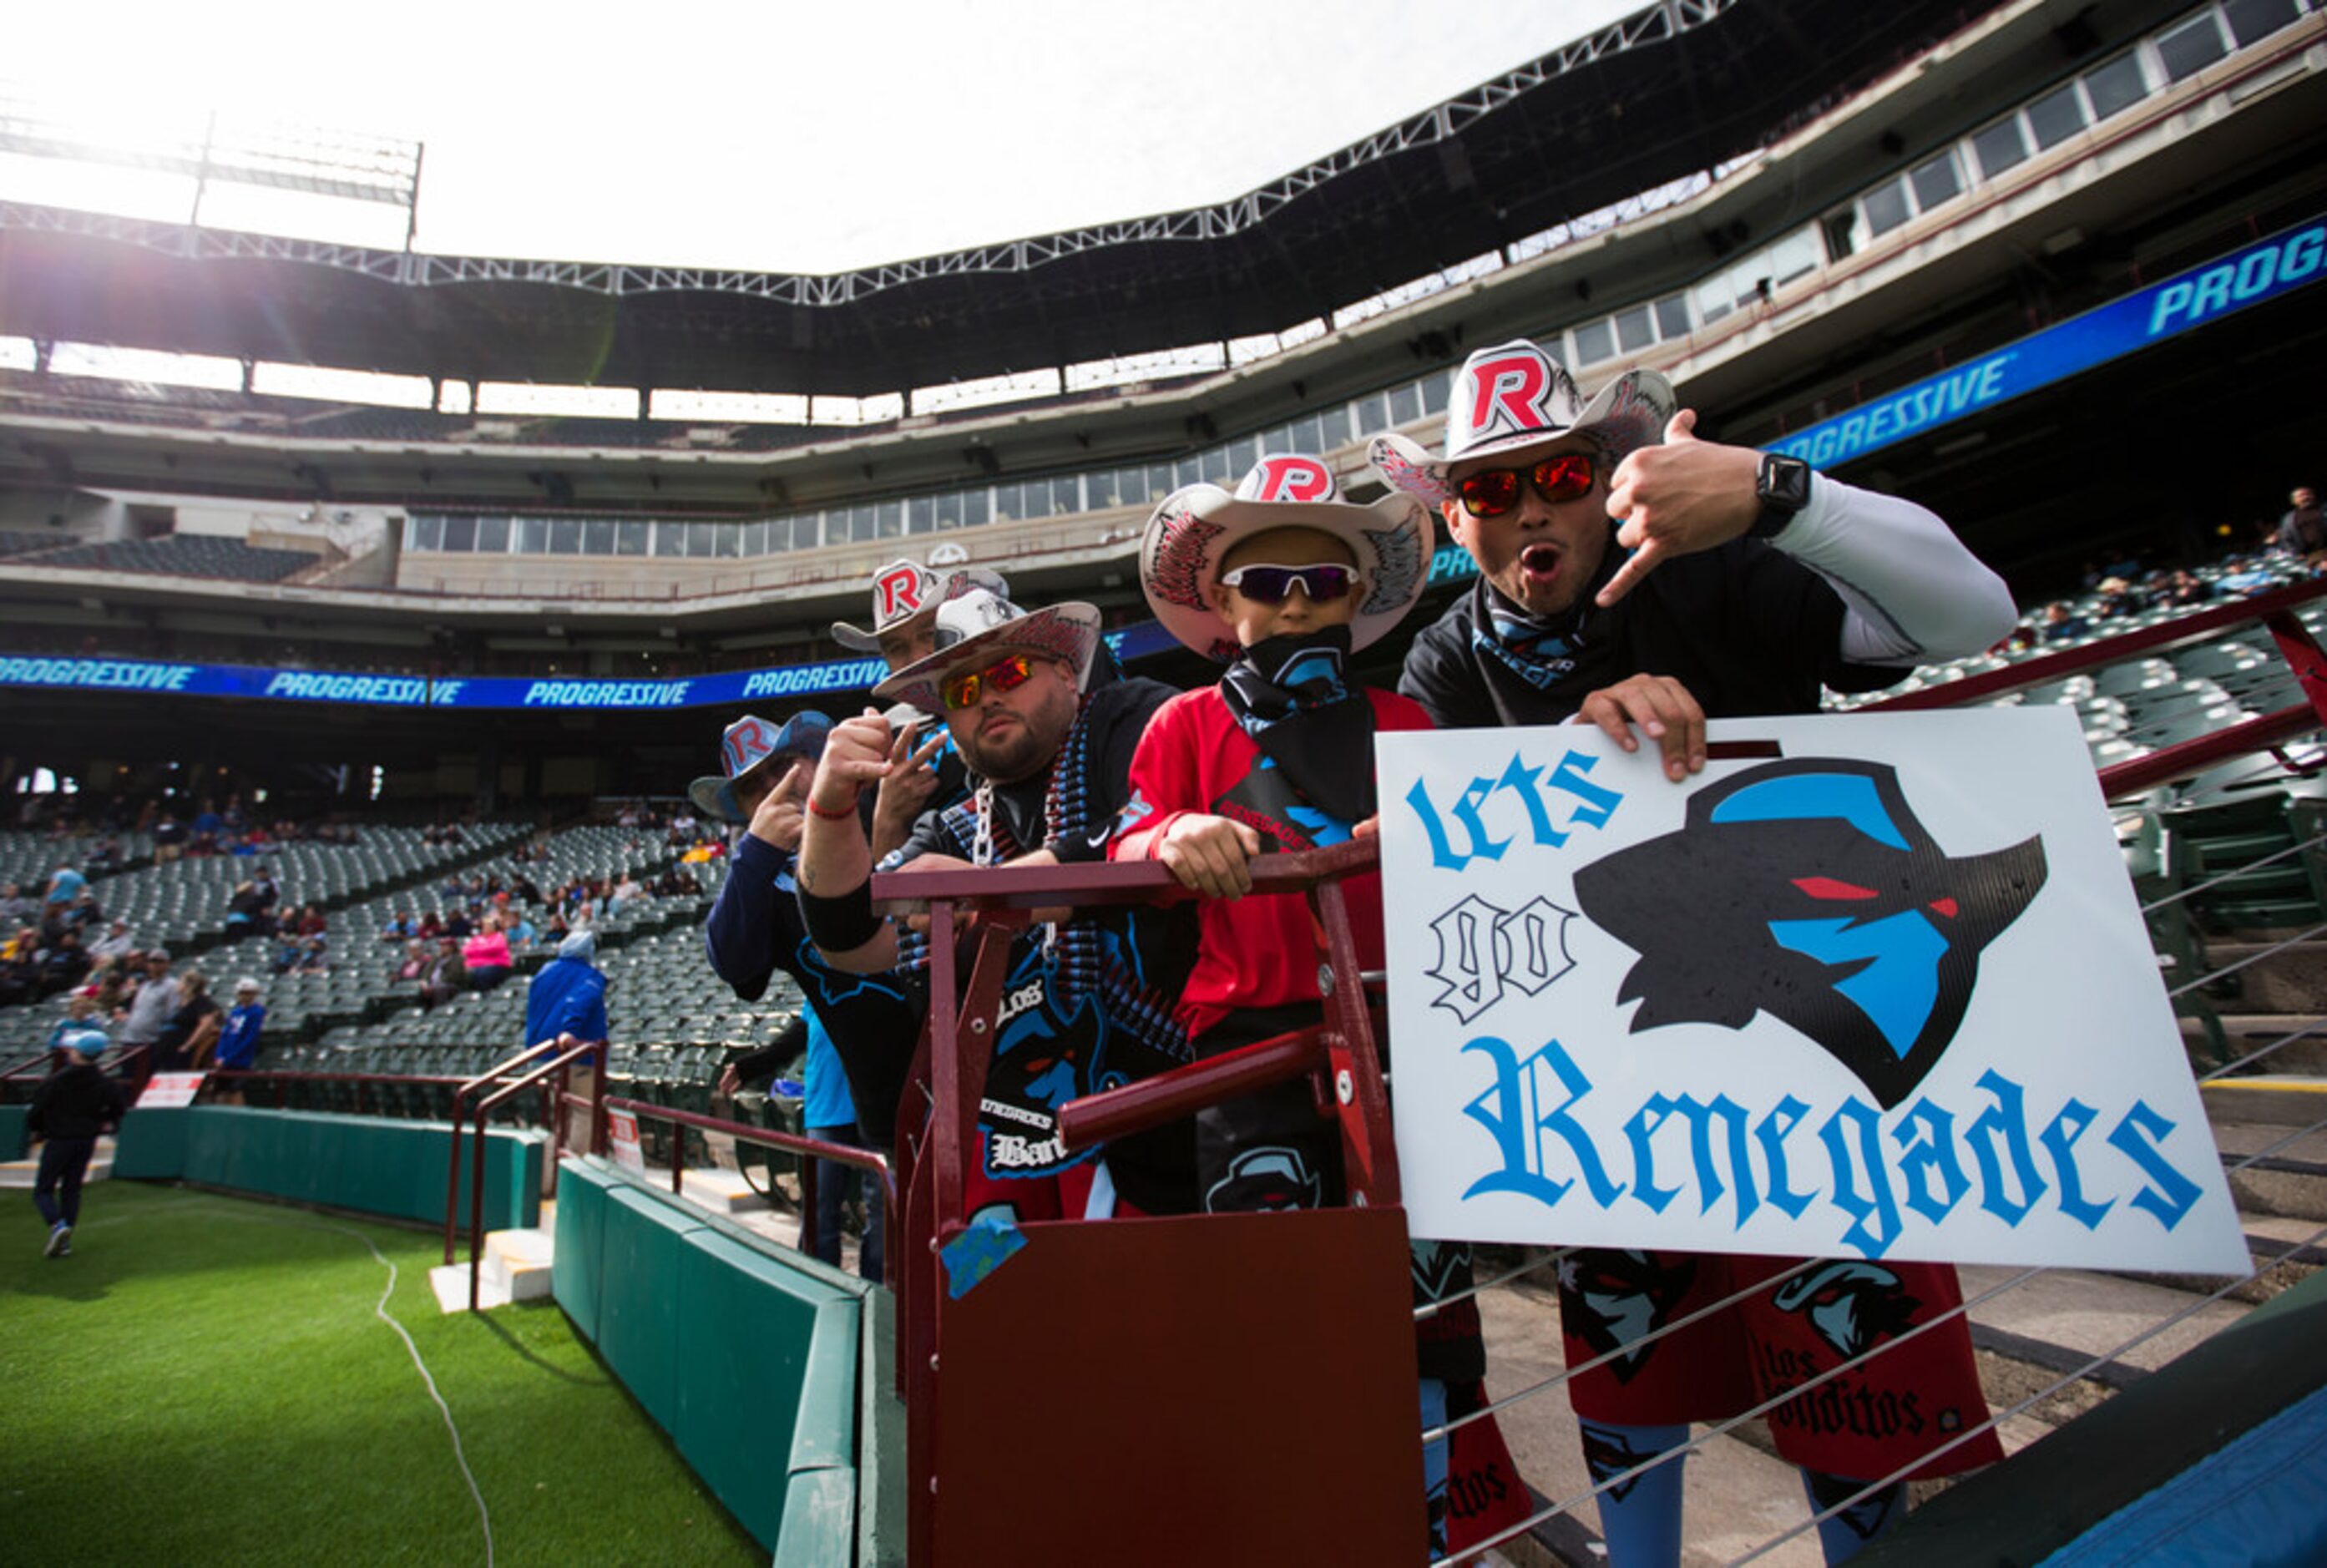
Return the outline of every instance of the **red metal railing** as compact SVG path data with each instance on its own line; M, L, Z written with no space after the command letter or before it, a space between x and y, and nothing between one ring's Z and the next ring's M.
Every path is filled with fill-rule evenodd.
M929 1017L900 1107L896 1143L902 1221L886 1253L898 1308L898 1378L906 1406L911 1561L930 1562L935 1518L933 1472L944 1315L948 1301L938 1250L966 1228L964 1162L971 1157L1011 940L1035 909L1158 903L1187 897L1167 868L1154 862L888 873L873 878L873 901L892 913L926 910L930 922ZM1078 1144L1165 1122L1262 1085L1314 1073L1320 1104L1333 1107L1342 1133L1345 1181L1351 1208L1394 1206L1399 1201L1398 1175L1372 1020L1341 879L1377 866L1377 844L1369 838L1294 854L1265 854L1251 862L1254 893L1306 893L1326 945L1320 974L1326 1022L1062 1106L1061 1131ZM967 986L960 990L958 943L971 949Z
M803 1217L798 1249L813 1254L818 1237L816 1219L818 1189L815 1162L820 1159L860 1168L879 1177L884 1207L884 1235L892 1234L897 1213L896 1188L889 1161L876 1151L750 1125L730 1120L624 1097L601 1096L595 1099L595 1114L618 1110L688 1128L726 1134L739 1141L808 1157L801 1166ZM685 1168L683 1138L674 1138L671 1153L671 1192L682 1192ZM566 1097L576 1106L585 1103L577 1097Z
M2300 685L2304 701L2099 770L2104 794L2112 798L2135 794L2234 758L2270 748L2285 738L2327 725L2327 657L2296 615L2297 607L2327 596L2327 580L2313 580L2200 611L2163 623L1954 681L1937 684L1866 705L1859 711L1909 711L1956 706L2069 677L2146 652L2190 645L2249 621L2265 624Z
M444 1227L444 1264L450 1265L455 1261L455 1254L463 1106L488 1084L491 1084L547 1051L571 1047L575 1043L570 1035L561 1035L557 1040L533 1043L472 1078L462 1081L455 1091L451 1109L446 1211ZM552 1108L562 1103L553 1097L549 1103ZM559 1119L553 1115L548 1118L553 1124ZM553 1126L553 1138L558 1131Z
M469 1310L478 1311L484 1229L483 1198L487 1170L487 1131L490 1111L518 1095L555 1078L558 1087L549 1101L554 1108L564 1106L565 1073L574 1063L596 1052L604 1042L577 1042L571 1034L561 1034L553 1045L564 1048L553 1058L481 1098L475 1106L469 1231L470 1260ZM454 1120L453 1190L448 1192L448 1208L458 1206L458 1104L456 1100ZM563 1137L563 1115L552 1115L550 1160L553 1170ZM530 1058L551 1046L537 1045L522 1055Z

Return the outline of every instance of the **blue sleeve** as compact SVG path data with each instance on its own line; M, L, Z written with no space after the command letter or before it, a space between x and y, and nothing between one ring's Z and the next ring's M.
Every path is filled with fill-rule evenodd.
M604 980L601 976L589 989L586 1004L579 1009L577 1021L571 1028L576 1039L584 1041L609 1040L612 1034L604 1002Z
M804 935L792 882L790 856L747 833L740 838L729 872L705 925L706 950L715 972L744 1001L757 1000L764 994L771 975L779 966L789 972Z

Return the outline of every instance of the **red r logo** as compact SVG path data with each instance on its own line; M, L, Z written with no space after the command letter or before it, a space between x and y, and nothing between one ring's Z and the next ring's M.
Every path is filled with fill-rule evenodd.
M875 580L876 618L883 625L919 613L922 608L922 570L910 564L902 564Z
M1323 463L1312 458L1294 456L1272 456L1263 460L1251 481L1244 488L1250 492L1245 499L1264 502L1309 502L1328 499L1334 491L1332 476Z
M724 739L724 750L728 773L731 779L740 774L756 758L763 757L772 750L773 741L757 718L751 718L731 728Z
M1473 395L1471 425L1473 432L1485 433L1500 420L1513 433L1544 428L1548 423L1541 405L1549 385L1548 369L1541 358L1533 354L1518 354L1481 362L1471 368Z

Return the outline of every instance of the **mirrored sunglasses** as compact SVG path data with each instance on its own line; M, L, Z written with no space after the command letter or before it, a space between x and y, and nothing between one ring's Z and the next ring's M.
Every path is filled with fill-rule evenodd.
M1456 487L1462 502L1474 518L1491 518L1507 514L1519 504L1525 485L1531 484L1537 494L1548 504L1575 499L1590 492L1596 479L1596 466L1592 453L1572 453L1544 458L1527 470L1496 469L1480 471L1463 479Z
M1312 603L1336 601L1349 594L1357 581L1357 572L1350 565L1328 564L1296 566L1256 564L1241 566L1222 574L1220 583L1258 602L1272 604L1284 602L1296 583Z
M1011 692L1029 680L1033 670L1033 660L1024 653L1011 655L979 671L966 672L947 677L940 685L939 696L948 711L958 711L972 707L981 701L989 686L995 692Z

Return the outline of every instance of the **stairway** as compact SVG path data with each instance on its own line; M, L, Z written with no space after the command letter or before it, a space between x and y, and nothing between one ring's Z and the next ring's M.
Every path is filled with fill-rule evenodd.
M39 1161L37 1154L30 1158L0 1162L0 1188L30 1191L36 1184ZM107 1136L99 1139L84 1179L84 1186L109 1179L113 1165L116 1139Z

